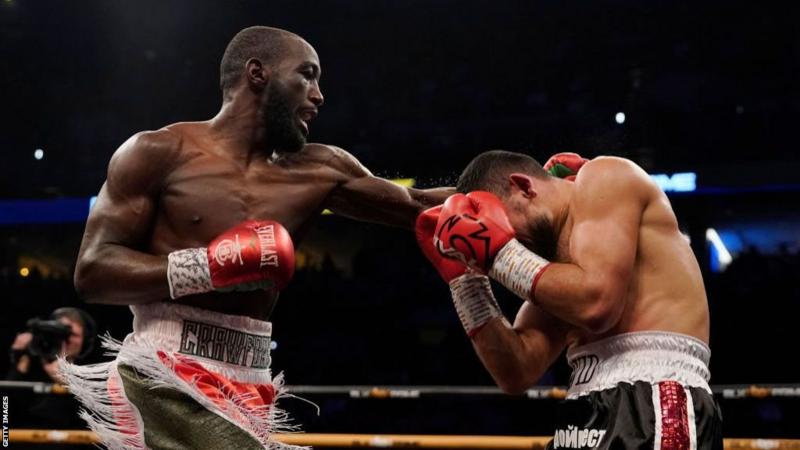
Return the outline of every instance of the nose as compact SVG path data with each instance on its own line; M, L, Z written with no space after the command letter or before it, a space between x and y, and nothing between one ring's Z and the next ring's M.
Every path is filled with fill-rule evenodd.
M318 107L324 103L324 98L318 83L314 82L309 93L309 98L314 105Z

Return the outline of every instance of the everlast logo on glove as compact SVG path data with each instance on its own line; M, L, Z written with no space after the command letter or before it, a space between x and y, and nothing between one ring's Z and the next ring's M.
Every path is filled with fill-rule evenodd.
M233 263L239 262L240 266L244 264L241 253L242 246L240 245L239 234L236 234L234 240L228 239L222 240L216 247L214 253L214 258L217 264L221 266L225 265L226 261L230 260Z
M260 258L260 268L267 266L279 267L279 260L276 248L275 230L274 225L270 224L256 227L255 230L260 246L261 253ZM242 254L242 246L240 242L240 236L237 232L233 240L227 239L220 241L214 251L214 259L220 266L224 266L227 261L244 265ZM255 243L252 239L246 246L256 248Z
M292 277L295 263L294 247L288 231L277 222L268 220L261 221L247 220L225 231L209 243L209 247L178 250L168 254L168 276L171 298L217 290L228 291L250 291L258 289L283 289Z
M262 226L256 228L256 232L260 241L261 251L260 267L262 268L268 265L275 267L279 267L279 260L276 249L276 245L274 225L271 224Z

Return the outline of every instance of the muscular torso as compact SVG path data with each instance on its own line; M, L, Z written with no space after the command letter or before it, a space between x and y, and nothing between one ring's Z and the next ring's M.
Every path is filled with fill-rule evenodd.
M693 336L707 343L709 334L709 316L706 296L701 272L688 241L679 230L676 218L665 194L653 185L641 216L634 268L624 301L625 305L621 318L616 325L603 334L598 335L575 329L569 333L570 345L579 345L622 333L649 330L674 332ZM569 241L572 225L568 219L564 232L559 237L559 260L569 261Z
M271 158L266 155L255 155L250 161L238 160L208 133L208 126L204 123L182 123L167 128L182 137L174 168L166 175L158 200L157 207L147 252L164 256L174 250L191 247L204 247L221 232L247 219L271 219L279 222L289 231L296 246L310 224L321 212L326 199L341 180L341 174L328 163L332 160L323 150L310 145L300 152ZM267 319L278 297L276 291L259 291L228 293L215 292L181 298L175 301L193 306L225 313Z

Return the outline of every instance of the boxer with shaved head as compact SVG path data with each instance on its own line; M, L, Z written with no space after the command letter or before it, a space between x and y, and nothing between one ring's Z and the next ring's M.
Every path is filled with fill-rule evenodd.
M259 26L241 30L229 43L220 63L221 108L215 117L204 121L175 123L158 130L136 133L112 155L106 179L87 222L75 273L75 287L86 301L130 306L134 316L133 331L123 343L106 342L118 355L112 363L86 367L62 364L70 389L87 406L84 416L108 448L271 448L281 446L271 438L285 417L274 405L281 392L281 379L271 376L269 352L272 324L267 321L282 288L288 284L294 271L294 247L325 208L349 217L411 229L420 210L443 201L452 190L420 190L403 188L373 175L345 150L327 145L306 143L310 126L324 100L320 86L321 64L315 49L300 36L284 30Z

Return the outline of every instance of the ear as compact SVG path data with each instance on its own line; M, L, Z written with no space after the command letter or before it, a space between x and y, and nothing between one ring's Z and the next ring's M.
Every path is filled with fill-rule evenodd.
M526 198L534 198L537 194L533 186L533 181L531 177L527 175L520 173L513 173L509 175L509 181L513 190L515 188L521 191Z
M263 64L258 58L250 58L245 63L247 79L249 84L252 85L263 87L269 83L271 75L271 69Z

